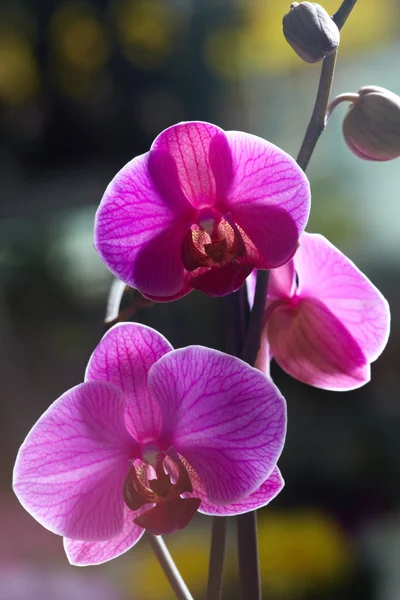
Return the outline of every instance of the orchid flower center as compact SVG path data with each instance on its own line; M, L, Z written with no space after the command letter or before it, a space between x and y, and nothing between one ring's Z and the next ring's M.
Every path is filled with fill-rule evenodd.
M136 468L132 463L124 484L123 493L124 500L127 507L136 512L146 504L155 504L155 506L134 519L135 523L157 535L169 533L184 528L194 515L200 504L200 500L196 498L181 498L181 494L193 491L192 485L188 472L176 452L172 449L162 453L157 447L148 445L142 451L143 464ZM148 471L153 471L155 478L149 479ZM170 480L172 475L174 481Z
M198 217L197 223L193 224L187 232L184 238L182 246L182 261L187 271L192 271L200 267L207 267L222 266L246 255L245 245L241 233L229 214L224 217L211 209L202 209Z

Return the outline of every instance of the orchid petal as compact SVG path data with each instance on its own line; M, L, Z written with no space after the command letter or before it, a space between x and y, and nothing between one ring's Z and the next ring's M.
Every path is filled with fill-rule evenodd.
M272 313L267 324L268 339L275 360L285 371L293 377L307 384L329 390L348 390L357 388L368 382L370 378L370 368L365 356L360 347L340 321L322 303L315 299L302 299L295 307L282 305L276 308Z
M215 202L216 190L216 183L210 165L210 147L214 137L225 139L225 133L217 126L203 122L184 122L173 126L163 131L155 140L151 148L151 152L161 150L168 153L174 159L182 189L187 199L197 208L211 207ZM228 153L227 158L229 164L230 155Z
M310 190L308 180L293 158L274 145L256 136L234 131L225 133L231 153L233 169L233 177L224 197L219 200L218 207L223 213L231 213L235 222L250 238L265 260L265 268L272 268L281 266L291 258L296 250L299 237L307 223L310 206Z
M234 357L207 348L193 346L171 352L160 359L151 369L149 375L149 388L161 407L163 428L159 439L165 448L172 446L186 459L198 474L206 490L210 501L217 504L224 504L238 501L254 492L271 473L275 466L283 447L286 428L286 404L277 387L260 372Z
M18 454L14 471L14 490L23 507L41 524L54 533L72 538L89 541L104 540L116 535L121 531L123 524L123 501L122 490L128 467L128 461L135 456L137 449L124 424L124 399L121 390L107 382L88 382L71 389L53 403L34 426L23 443Z
M321 235L304 233L300 242L300 247L295 256L294 262L299 279L299 295L303 297L317 297L337 319L343 324L365 354L369 362L373 361L381 354L388 340L390 321L390 315L388 303L379 291L359 269L343 254L325 238Z
M240 514L258 509L266 505L275 498L284 487L284 481L278 468L276 466L267 479L263 482L259 488L247 497L238 502L229 504L222 505L212 504L208 499L207 494L198 476L194 471L189 469L190 476L193 487L193 492L189 494L185 494L185 497L196 497L201 499L201 503L198 511L203 514L219 516L228 516Z
M144 293L156 295L172 295L179 291L183 283L183 267L180 255L182 233L192 224L193 210L181 192L177 175L168 177L172 187L167 197L166 192L170 188L164 181L166 168L164 163L172 161L169 156L166 162L164 153L152 155L147 153L130 161L114 178L107 188L95 217L95 246L101 257L110 270L121 280ZM151 266L153 274L149 277L148 270Z
M138 542L144 533L144 529L134 523L135 514L125 506L124 509L124 519L122 531L116 536L106 541L88 542L64 538L64 548L70 564L77 566L82 566L97 565L108 561L126 552Z
M157 438L161 425L161 414L157 403L152 399L148 389L147 379L150 368L159 358L173 349L167 340L158 332L144 325L133 323L125 323L116 325L106 333L90 358L86 372L85 381L96 380L107 381L117 386L124 391L126 402L126 412L125 417L126 427L135 439L139 442Z

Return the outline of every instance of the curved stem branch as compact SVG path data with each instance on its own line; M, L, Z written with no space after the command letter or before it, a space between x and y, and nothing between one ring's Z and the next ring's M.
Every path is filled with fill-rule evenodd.
M148 533L147 537L158 560L178 600L194 600L188 589L175 564L171 556L165 543L161 537Z
M211 548L209 566L207 594L207 600L220 600L222 595L223 570L224 566L226 545L227 525L227 518L214 516L213 518L212 531Z
M329 104L326 111L325 121L325 125L326 125L333 111L340 103L345 102L349 102L353 103L359 99L360 95L357 93L343 93L335 97Z

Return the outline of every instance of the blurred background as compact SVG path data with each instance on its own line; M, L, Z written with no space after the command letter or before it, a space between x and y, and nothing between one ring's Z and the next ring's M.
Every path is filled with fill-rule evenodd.
M88 358L99 339L111 277L92 247L93 216L106 186L117 170L135 155L147 151L154 137L164 128L181 120L208 120L226 129L245 130L264 137L296 156L313 106L320 66L303 64L282 37L281 21L290 4L289 0L3 0L0 4L0 282L0 378L2 385L0 418L0 600L157 600L174 598L144 538L131 552L104 566L81 569L68 566L60 538L41 528L19 505L11 490L12 467L18 447L37 418L61 393L81 381ZM352 393L322 392L292 380L274 366L271 374L287 399L289 411L288 439L280 464L287 485L277 499L259 513L261 566L265 596L270 600L400 600L400 368L400 316L400 179L399 161L367 164L350 154L341 136L341 122L346 109L342 104L334 113L308 169L314 199L308 231L321 232L356 262L388 298L394 319L388 348L372 369L372 383ZM386 87L399 94L400 6L397 0L360 0L344 29L333 93L351 92L368 83ZM176 347L196 342L221 348L221 304L195 292L179 302L140 309L134 318L160 329ZM205 588L211 520L199 515L186 530L166 540L195 598L201 598ZM226 599L237 598L236 555L232 523L226 574ZM339 0L327 0L322 4L331 14L338 8Z

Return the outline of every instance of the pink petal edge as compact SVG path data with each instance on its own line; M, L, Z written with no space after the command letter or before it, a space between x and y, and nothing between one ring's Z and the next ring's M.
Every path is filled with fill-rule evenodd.
M225 504L239 501L253 492L263 483L275 467L283 447L286 430L286 404L277 387L259 371L236 358L211 349L198 346L192 346L171 352L160 359L151 369L149 375L149 388L161 407L163 423L160 439L166 448L173 446L189 463L198 474L205 487L210 501L217 504Z
M86 542L78 540L72 540L68 538L64 538L64 548L68 559L71 565L78 566L85 566L101 564L119 556L131 549L140 539L144 533L144 530L133 522L135 514L124 505L123 529L119 534L109 540L94 542Z
M14 469L13 488L23 507L42 525L56 534L89 541L104 540L120 533L123 523L123 506L122 487L127 472L129 459L134 458L137 449L124 424L124 403L122 391L107 382L88 382L79 385L68 391L52 404L30 431L19 451Z
M380 355L387 343L390 329L390 311L387 301L379 291L363 273L358 269L356 265L325 238L321 235L304 233L300 241L300 246L295 256L294 262L299 279L299 288L298 292L301 297L316 297L341 321L368 358L369 362L373 362Z
M157 437L161 426L161 414L158 404L154 401L149 392L147 379L150 368L163 355L173 350L167 339L154 329L138 323L121 323L114 326L105 334L90 358L86 371L85 381L95 380L108 381L123 390L125 394L126 406L125 423L132 436L139 442Z
M273 356L280 367L293 377L307 384L324 389L331 390L344 391L358 388L368 382L370 378L370 368L366 358L359 346L339 320L320 302L314 299L302 299L296 307L282 305L273 311L267 323L267 335Z
M310 208L310 186L307 178L294 159L278 147L257 136L237 131L228 131L226 136L231 153L233 177L225 197L220 200L218 206L222 212L231 213L234 220L250 238L265 260L265 268L273 268L281 266L293 256L300 236L307 222Z

